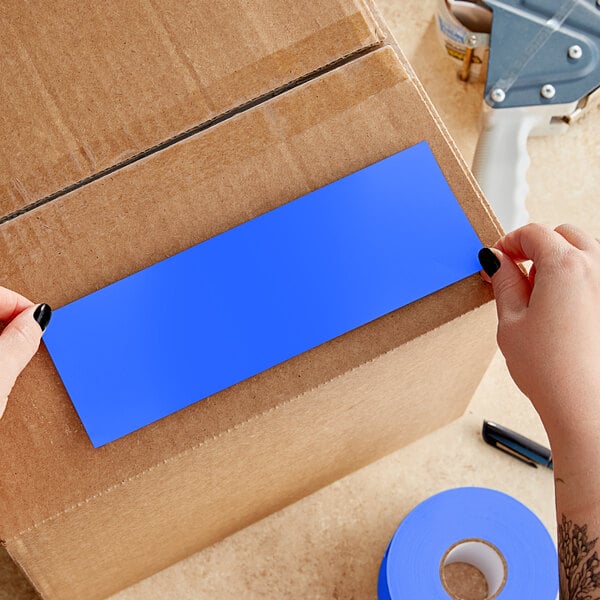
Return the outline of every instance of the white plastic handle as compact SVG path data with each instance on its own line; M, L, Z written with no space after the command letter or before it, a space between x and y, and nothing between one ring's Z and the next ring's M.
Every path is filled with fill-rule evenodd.
M525 202L528 191L526 176L530 163L527 147L527 140L532 130L541 123L546 116L523 108L492 109L485 107L482 116L482 128L478 142L473 163L473 172L492 208L498 217L505 231L509 232L527 223L528 217Z

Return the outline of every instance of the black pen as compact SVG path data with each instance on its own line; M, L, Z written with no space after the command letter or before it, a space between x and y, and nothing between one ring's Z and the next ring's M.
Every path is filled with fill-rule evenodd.
M483 420L482 436L485 442L536 468L538 464L553 469L553 465L551 451L547 448L511 430L489 421Z

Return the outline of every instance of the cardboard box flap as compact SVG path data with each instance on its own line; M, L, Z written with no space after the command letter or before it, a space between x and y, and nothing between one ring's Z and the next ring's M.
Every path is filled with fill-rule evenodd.
M452 188L484 244L491 244L500 235L477 189L471 184L433 116L424 110L420 95L391 48L379 49L142 160L0 225L0 267L5 284L36 300L61 305L418 142L427 139ZM476 275L321 346L100 449L93 450L44 347L18 381L0 426L0 537L7 539L43 520L64 511L176 455L221 436L243 423L491 300L491 292ZM184 301L176 303L175 310L189 310Z
M119 164L155 146L336 61L380 42L383 37L369 9L359 0L321 0L304 4L288 0L234 0L217 2L184 0L122 2L111 0L98 4L82 4L71 0L25 3L15 0L1 5L0 101L2 116L0 147L0 218Z

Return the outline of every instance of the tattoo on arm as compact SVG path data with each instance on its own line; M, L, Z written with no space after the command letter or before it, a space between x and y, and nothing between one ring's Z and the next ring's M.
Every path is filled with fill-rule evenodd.
M560 588L560 600L600 600L600 560L596 546L598 539L588 540L587 525L580 526L566 519L563 513L561 522L558 527L558 545Z

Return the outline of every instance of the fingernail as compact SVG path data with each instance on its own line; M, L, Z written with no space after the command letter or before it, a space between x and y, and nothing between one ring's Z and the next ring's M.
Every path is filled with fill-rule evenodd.
M481 265L486 274L491 277L497 272L501 265L500 261L493 251L488 248L482 248L478 254L478 258Z
M52 309L49 305L44 303L39 305L35 310L33 314L33 317L40 327L43 333L47 327L47 326L50 321L52 313Z

